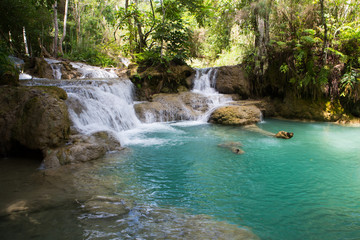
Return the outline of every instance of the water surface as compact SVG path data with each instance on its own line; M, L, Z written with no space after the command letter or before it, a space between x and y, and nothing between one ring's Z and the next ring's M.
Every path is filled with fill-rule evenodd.
M273 120L268 120L258 125L261 129L275 133L280 130L295 132L295 137L289 140L278 139L240 128L205 124L190 126L186 124L170 124L170 130L165 128L146 132L139 132L137 138L143 140L138 143L134 140L131 146L132 152L126 160L122 160L117 163L115 173L124 177L127 181L117 186L118 195L130 195L138 200L161 206L174 206L186 209L196 214L206 214L217 217L216 219L251 228L253 232L263 239L360 239L360 128L346 127L325 123L307 123ZM234 154L230 149L218 147L218 143L240 142L245 153L241 155Z
M0 185L2 194L0 204L0 230L2 239L254 239L258 236L263 239L360 239L360 128L346 127L325 123L308 123L274 120L267 120L257 126L262 130L275 133L281 130L294 132L294 138L287 140L279 139L243 128L186 122L180 123L159 123L146 125L123 132L129 149L120 153L113 153L98 161L68 166L55 170L38 170L39 162L14 162L10 159L0 161ZM234 154L230 149L217 146L229 142L240 142L245 153L241 155ZM6 214L9 207L15 207L19 210Z

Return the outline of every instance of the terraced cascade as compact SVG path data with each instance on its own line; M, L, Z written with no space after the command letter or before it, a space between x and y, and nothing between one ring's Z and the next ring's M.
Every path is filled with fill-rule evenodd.
M119 152L110 152L104 157L92 162L66 165L56 169L38 170L39 163L18 159L9 159L0 162L0 187L3 196L0 200L0 231L2 239L60 239L92 239L330 239L358 239L360 235L360 171L359 140L360 128L346 127L328 123L310 123L264 119L255 125L241 127L210 124L204 119L211 110L228 102L213 102L212 95L219 99L223 97L214 90L206 94L207 87L200 88L199 92L185 93L175 100L180 104L169 106L175 112L156 112L164 122L140 121L135 113L134 105L139 103L133 101L133 84L126 79L80 80L65 81L61 80L32 79L22 81L28 85L46 85L62 87L69 97L66 101L72 121L72 131L86 135L104 131L113 134L125 149ZM273 137L279 130L295 133L291 139L282 139ZM197 77L207 81L214 73L208 69ZM162 95L159 105L176 96ZM199 97L199 101L192 101L187 95ZM182 103L187 106L190 112L184 112ZM184 117L179 119L173 119L174 115Z

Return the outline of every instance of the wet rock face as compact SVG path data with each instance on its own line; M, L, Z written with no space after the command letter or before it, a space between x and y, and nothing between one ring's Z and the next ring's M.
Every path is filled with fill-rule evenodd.
M25 59L25 72L33 76L39 77L40 78L44 78L53 79L53 71L51 67L44 59L45 58L34 57L36 58L31 58Z
M74 79L79 78L81 77L81 73L80 73L71 65L69 61L63 61L61 62L62 66L61 71L62 75L62 79Z
M250 82L244 69L242 65L237 65L233 66L229 66L219 67L218 72L218 74L216 82L216 88L219 93L230 94L238 94L244 99L248 98L250 95Z
M135 105L135 110L137 115L142 122L161 122L168 121L191 120L195 120L199 116L204 113L209 109L209 103L207 97L200 94L189 92L184 92L177 94L160 94L154 95L151 102L146 102Z
M129 69L128 73L129 77L134 83L137 88L137 95L140 100L150 100L152 95L160 93L176 93L184 91L190 89L192 84L192 80L195 75L195 70L187 65L180 65L172 63L168 66L163 66L161 65L153 67L141 68L133 65L129 65Z
M260 113L261 115L260 109L253 105L243 106L231 105L233 106L229 106L221 107L217 109L212 113L208 122L213 123L227 125L247 125L255 123L260 121Z
M32 58L26 59L25 72L33 76L40 78L54 79L55 78L53 70L49 63L43 58L42 58L34 57L36 58ZM81 77L81 73L71 65L69 61L65 60L57 62L56 64L60 67L61 74L61 78L64 79L74 79L79 78Z
M6 155L17 143L26 148L34 150L40 150L60 146L68 138L70 129L70 122L67 107L64 101L68 95L63 90L55 87L10 87L2 86L0 90L0 155Z

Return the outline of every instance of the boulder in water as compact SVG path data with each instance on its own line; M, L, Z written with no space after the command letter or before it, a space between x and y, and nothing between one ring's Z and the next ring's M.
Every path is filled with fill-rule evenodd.
M66 141L69 135L70 129L70 121L66 105L64 101L67 96L65 91L56 87L15 87L1 86L0 91L0 155L6 155L12 151L16 152L19 146L34 150L44 150L48 148L58 147Z
M80 134L76 135L71 135L68 144L57 148L47 149L44 152L44 162L45 168L52 168L67 164L90 161L97 159L101 157L108 151L121 150L120 144L118 140L108 132L97 132L89 136Z
M209 122L212 123L227 125L247 125L259 122L260 120L260 116L261 114L260 109L253 105L243 106L232 105L230 106L220 107L213 112L210 117Z
M289 139L293 137L294 134L291 132L280 131L274 136L277 138Z

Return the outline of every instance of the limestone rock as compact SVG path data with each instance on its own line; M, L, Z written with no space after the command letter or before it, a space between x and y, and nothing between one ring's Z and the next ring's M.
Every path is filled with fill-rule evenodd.
M289 139L293 137L294 134L291 132L280 131L274 136L277 138Z
M153 94L164 93L176 93L185 89L190 89L192 81L196 71L187 65L174 63L172 62L169 66L161 65L149 67L137 67L129 64L129 78L134 82L137 89L137 93L138 97L142 100L149 100Z
M54 79L53 75L53 71L51 67L44 59L45 58L34 57L36 58L31 58L25 59L25 72L33 76L41 78Z
M209 105L207 97L200 94L189 92L182 92L178 94L157 94L152 97L152 102L146 102L135 105L135 110L137 115L142 122L159 122L170 121L189 120L193 120L202 114L209 110Z
M220 107L213 112L210 117L209 122L212 123L228 125L246 125L255 123L260 121L260 113L261 115L260 109L253 105L243 106L232 105L230 106Z
M108 151L117 150L121 150L120 144L118 140L108 132L97 132L89 136L80 134L76 135L71 135L69 141L67 145L56 148L44 150L44 162L45 168L52 168L67 164L90 161L97 159L101 157Z
M0 91L0 155L6 155L10 150L14 150L13 147L20 144L22 146L34 150L43 150L48 148L57 147L64 143L69 136L70 126L70 122L67 107L64 101L67 96L64 90L54 87L13 87L1 86Z
M230 94L238 94L243 98L248 98L250 95L250 82L245 71L243 66L241 65L236 65L234 66L227 66L219 67L218 72L218 74L216 82L216 88L219 93Z
M73 79L80 78L82 74L75 69L70 63L69 61L63 61L61 62L62 66L61 71L62 75L62 79Z

